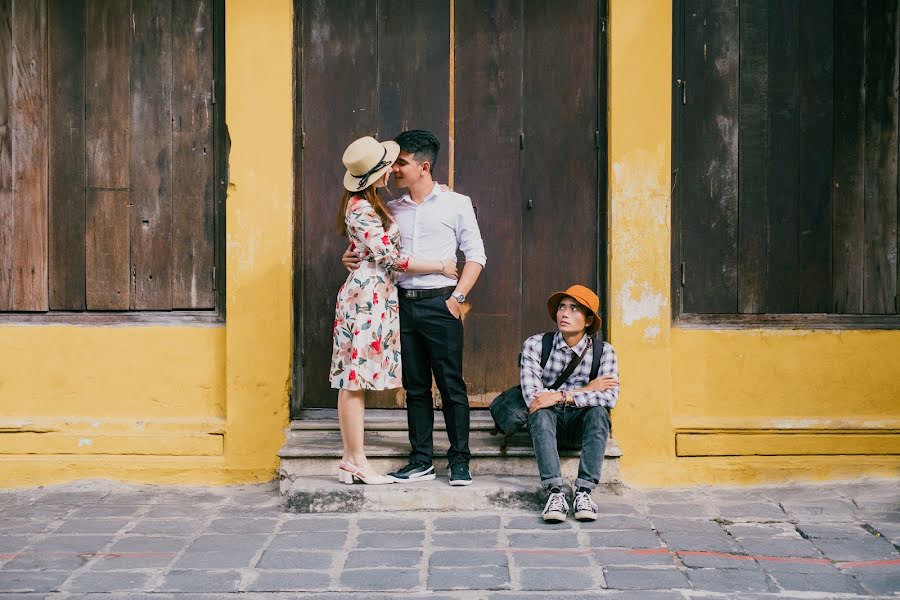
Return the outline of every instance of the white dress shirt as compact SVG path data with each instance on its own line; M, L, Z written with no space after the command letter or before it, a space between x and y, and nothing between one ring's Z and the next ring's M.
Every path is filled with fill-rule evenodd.
M439 185L435 184L431 192L421 204L415 204L408 193L387 204L400 230L404 254L425 260L440 260L456 256L457 250L462 250L466 260L485 266L486 260L483 242L470 198L451 191L442 191ZM441 273L415 274L400 272L398 282L399 287L410 289L430 289L455 286L456 280L446 277Z

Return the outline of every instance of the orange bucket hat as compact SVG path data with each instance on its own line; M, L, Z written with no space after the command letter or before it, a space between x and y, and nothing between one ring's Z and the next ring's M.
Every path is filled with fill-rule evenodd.
M599 329L601 323L601 319L599 315L600 303L598 296L590 289L582 285L572 285L567 290L554 293L548 300L547 304L548 310L552 320L556 323L556 316L559 304L564 297L570 297L574 299L581 305L588 309L594 317L593 321L586 329L587 334L592 335Z

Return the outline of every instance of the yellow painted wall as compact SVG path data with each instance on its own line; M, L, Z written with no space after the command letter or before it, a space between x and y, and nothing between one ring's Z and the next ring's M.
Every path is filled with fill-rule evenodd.
M146 482L219 483L268 480L274 476L288 414L291 344L292 118L292 0L226 0L226 118L232 143L226 217L227 277L227 325L82 327L78 326L0 325L0 486L21 486L88 477L107 477ZM900 355L900 331L685 330L671 324L671 106L672 13L668 0L611 0L609 32L609 241L610 336L620 356L623 392L614 416L625 482L635 485L677 485L893 475L900 473L896 439L900 428L900 378L894 357ZM881 453L860 456L829 451Z
M622 392L615 414L615 434L623 450L622 471L625 482L640 485L679 485L900 475L900 331L821 331L681 329L671 321L671 125L672 5L668 0L610 0L609 126L610 238L610 337L620 357ZM867 455L833 453L872 452Z
M231 138L230 185L226 204L227 290L227 325L133 325L104 327L6 324L0 326L0 487L34 485L81 478L102 477L145 482L220 483L272 480L288 414L288 384L290 372L292 185L292 0L226 0L226 119Z

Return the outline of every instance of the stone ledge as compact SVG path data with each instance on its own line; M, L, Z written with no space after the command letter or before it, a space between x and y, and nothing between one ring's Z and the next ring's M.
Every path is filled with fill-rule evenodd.
M286 510L299 513L346 512L452 511L501 510L541 510L546 500L546 493L540 489L535 471L531 479L517 477L475 476L472 485L463 487L450 487L446 477L442 472L435 480L412 484L394 484L375 486L360 484L349 485L338 482L336 477L299 477L291 480L281 479L281 490L286 499ZM625 490L620 484L609 483L600 485L599 493L619 495Z

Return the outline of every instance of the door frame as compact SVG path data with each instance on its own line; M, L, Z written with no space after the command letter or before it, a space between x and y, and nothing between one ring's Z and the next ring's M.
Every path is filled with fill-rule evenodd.
M305 277L302 267L303 182L302 173L304 141L302 95L301 91L303 58L302 53L302 0L294 0L292 56L293 72L292 78L293 112L293 180L292 285L291 385L289 390L290 418L295 419L302 418L303 404L303 371L304 363L301 343L304 333L305 308L302 301ZM596 142L597 164L597 239L594 248L596 269L595 273L601 304L600 313L602 324L599 334L606 340L608 335L607 317L611 299L607 295L609 250L608 219L609 198L608 193L608 112L609 100L608 77L608 0L596 0L598 8L597 81L597 121L598 133ZM454 14L454 0L450 0L450 15ZM454 25L451 19L451 40Z

